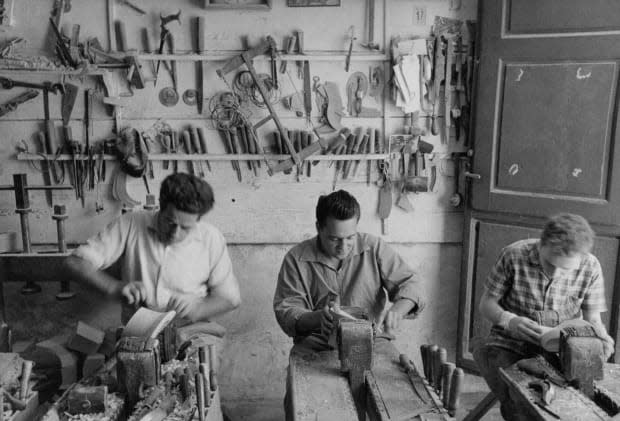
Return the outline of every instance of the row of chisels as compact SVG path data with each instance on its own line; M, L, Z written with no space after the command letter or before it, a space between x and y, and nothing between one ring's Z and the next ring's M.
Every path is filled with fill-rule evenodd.
M256 133L253 127L248 124L240 124L242 125L219 129L223 140L227 154L257 154L261 153L261 148L258 142ZM260 158L259 160L247 160L248 169L252 171L256 177L258 170L261 166ZM237 160L232 160L231 163L233 169L236 173L238 181L242 181L241 163Z
M435 344L432 345L426 344L420 347L424 373L427 383L441 400L442 405L448 412L453 417L459 405L459 400L464 378L464 371L453 363L447 361L447 350Z

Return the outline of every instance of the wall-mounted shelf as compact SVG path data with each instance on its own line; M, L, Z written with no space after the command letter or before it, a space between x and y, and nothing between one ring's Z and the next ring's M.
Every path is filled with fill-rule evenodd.
M218 52L208 52L204 54L150 54L142 53L138 54L138 58L142 60L165 60L188 61L224 61L244 52L242 51L220 51ZM322 52L317 51L304 54L277 54L276 61L344 61L347 56L346 52L341 51L329 52ZM351 53L351 61L387 61L388 57L384 54L380 53ZM254 60L261 61L267 61L271 58L265 55L255 57Z
M168 54L138 53L136 57L140 60L151 61L157 61L164 60L168 61L191 62L206 61L221 62L226 61L242 53L244 51L215 51L202 54L183 53L177 54ZM81 76L95 76L103 74L107 69L103 67L100 68L93 64L91 69L59 69L11 67L2 67L0 64L0 72L24 72L42 74L58 75ZM346 52L341 51L327 52L314 51L303 55L297 54L278 54L275 61L305 61L318 62L345 61L347 56ZM386 62L390 60L385 54L379 53L352 53L350 59L353 62ZM253 59L256 61L267 61L271 58L267 56L258 56ZM118 54L119 57L125 57L125 54ZM110 71L118 70L115 68L109 68Z
M291 157L287 154L268 154L264 155L256 154L149 154L148 157L150 161L161 161L165 160L178 161L252 161L264 159L278 161L282 161ZM362 161L371 160L385 160L390 159L391 154L351 154L349 155L313 155L304 159L306 161L335 161L358 160ZM71 154L49 155L26 153L19 153L16 158L21 161L41 161L46 159L50 161L71 161L75 158ZM115 155L104 155L104 160L117 160ZM86 160L89 158L85 155L80 155L74 159L81 160Z
M270 10L272 6L272 0L243 0L241 1L237 0L233 1L229 0L204 0L204 5L202 6L206 9L225 10L237 10L241 9L250 10Z

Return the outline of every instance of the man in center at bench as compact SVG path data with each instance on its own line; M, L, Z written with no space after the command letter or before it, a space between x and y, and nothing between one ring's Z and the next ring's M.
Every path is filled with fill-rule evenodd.
M342 189L319 198L316 208L316 222L317 236L296 245L286 254L279 273L273 304L277 321L286 334L294 338L295 347L302 347L318 351L330 349L327 338L334 327L333 314L330 308L335 302L342 306L358 307L366 313L371 321L391 332L397 329L402 318L415 318L424 306L419 294L419 287L415 272L383 239L357 231L360 215L360 205L352 195ZM387 298L394 303L386 309Z

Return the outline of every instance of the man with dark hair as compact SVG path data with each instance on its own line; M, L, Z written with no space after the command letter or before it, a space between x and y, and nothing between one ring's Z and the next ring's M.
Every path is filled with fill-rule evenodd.
M490 334L476 345L473 353L475 361L490 388L500 401L502 416L508 420L524 420L528 419L517 404L510 399L507 387L499 377L499 368L506 368L521 359L544 353L539 340L543 333L565 321L582 317L594 326L598 336L602 339L606 359L613 353L614 341L607 333L599 313L607 311L605 298L603 277L599 261L590 253L595 235L587 222L582 216L564 213L549 218L544 228L540 239L530 239L518 241L505 247L486 281L479 308L481 315L493 324Z
M103 231L75 250L66 262L68 268L79 279L109 295L122 298L125 304L140 305L159 311L176 311L178 318L193 322L204 321L238 307L240 303L240 293L223 235L202 217L213 207L214 200L213 191L207 182L197 177L182 173L169 175L163 182L160 189L160 209L156 212L130 212L111 222ZM119 280L104 271L119 259L121 275ZM123 321L127 320L131 309L123 305Z
M286 254L279 273L273 304L277 321L287 335L293 337L295 345L319 351L329 349L327 337L334 327L332 308L334 304L361 308L371 320L391 331L398 327L400 320L406 317L413 318L421 311L424 305L420 297L415 273L397 253L381 239L371 235L356 232L360 216L360 206L356 199L346 191L340 190L319 198L316 210L316 226L318 235L295 246ZM393 305L386 311L386 293Z

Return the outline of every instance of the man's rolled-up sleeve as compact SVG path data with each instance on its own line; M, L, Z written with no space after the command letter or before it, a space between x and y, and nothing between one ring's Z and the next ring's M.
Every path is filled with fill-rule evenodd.
M224 285L232 285L237 283L237 280L234 274L232 263L224 236L218 231L212 235L211 242L209 249L210 257L210 262L212 262L212 266L207 283L208 288L220 287Z
M292 255L289 252L285 257L280 270L273 302L274 311L278 323L285 333L289 336L293 337L297 336L296 327L297 320L304 314L312 311L310 303L308 299L307 289L298 269L297 263Z
M129 214L125 214L109 223L104 230L87 240L86 244L80 246L72 252L72 255L79 257L89 262L98 269L103 269L107 268L116 262L120 257L125 249L126 244L131 222Z
M414 318L425 308L425 303L420 293L421 286L417 274L404 260L395 250L382 240L379 239L377 250L377 257L380 268L380 274L383 286L386 288L390 301L395 302L401 299L407 299L413 302L414 306L406 316L405 318Z

